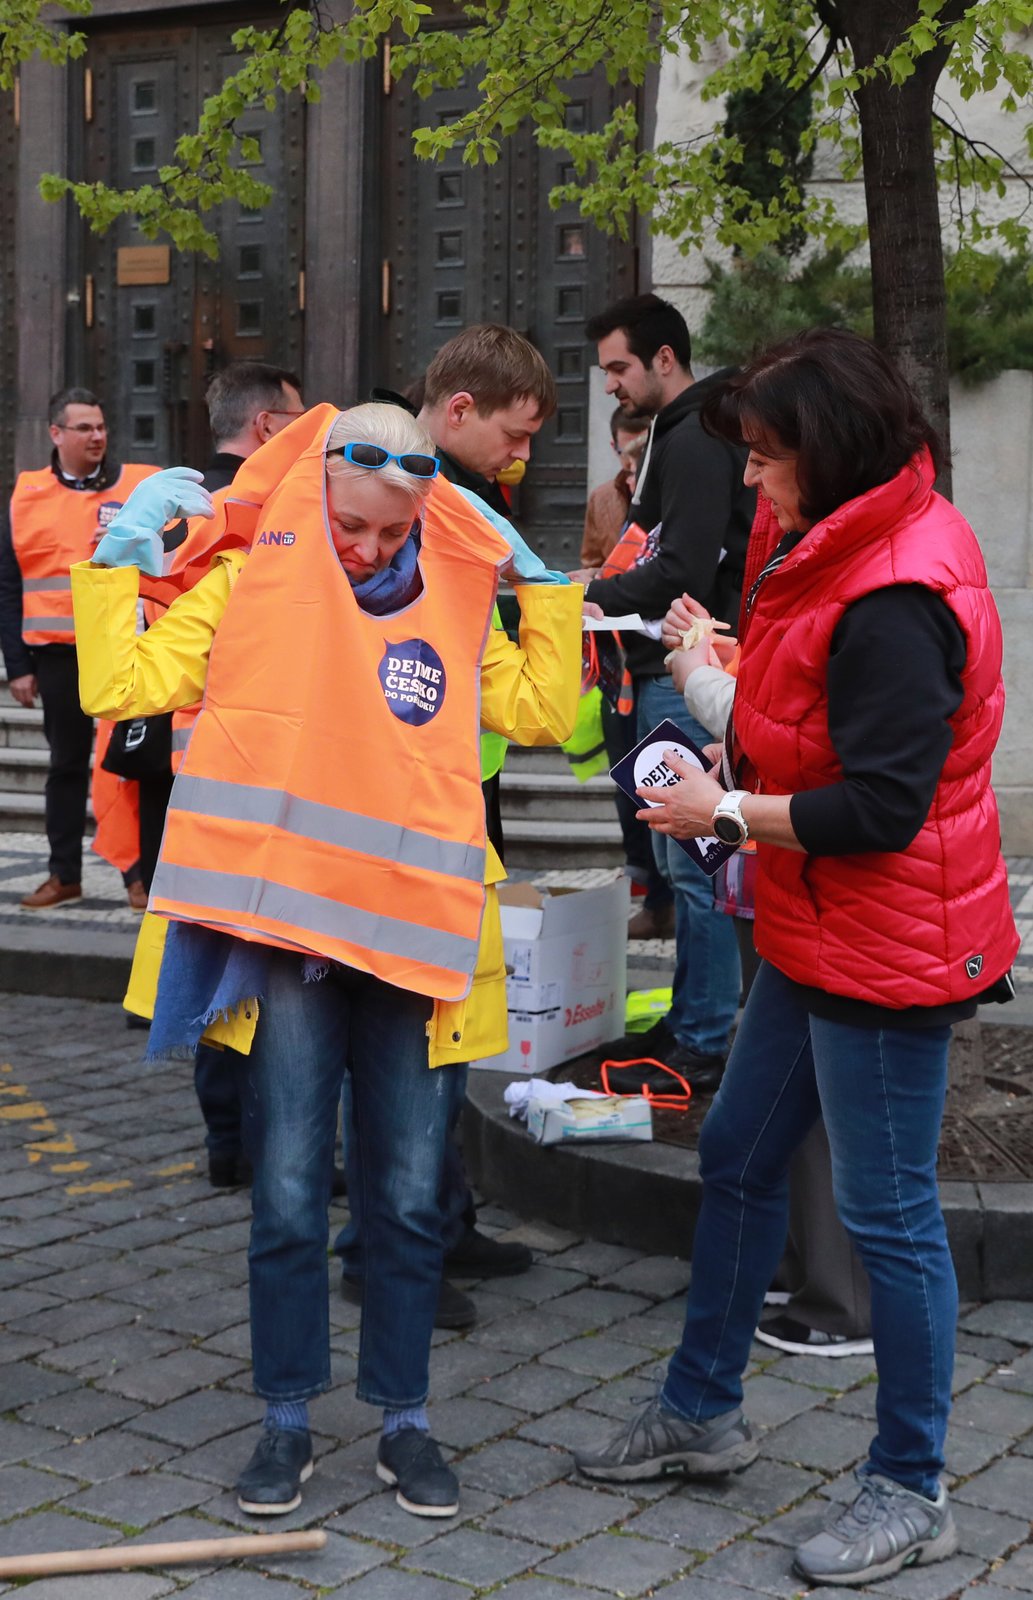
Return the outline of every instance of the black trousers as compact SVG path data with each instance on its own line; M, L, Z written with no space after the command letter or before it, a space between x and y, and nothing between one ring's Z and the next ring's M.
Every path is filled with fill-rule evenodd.
M45 821L50 850L49 872L65 884L80 883L94 721L80 709L77 660L75 645L51 644L33 649L34 667L43 708L44 731L51 752L45 791Z

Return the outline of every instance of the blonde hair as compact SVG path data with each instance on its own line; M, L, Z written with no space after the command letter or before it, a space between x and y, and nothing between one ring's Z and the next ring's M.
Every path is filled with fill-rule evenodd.
M349 478L367 480L371 469L347 461L330 453L350 443L365 443L379 446L396 455L413 453L434 456L436 452L433 442L417 419L400 405L369 402L359 405L341 413L331 430L327 443L326 471L336 481ZM398 488L409 495L415 509L419 509L428 494L432 480L407 473L397 462L391 461L376 471L376 478L386 486Z

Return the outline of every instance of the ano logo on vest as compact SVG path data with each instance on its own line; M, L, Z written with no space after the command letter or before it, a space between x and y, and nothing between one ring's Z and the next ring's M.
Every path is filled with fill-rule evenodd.
M268 530L262 532L254 543L258 545L293 546L296 541L296 535L294 531L272 531Z
M386 702L393 715L409 725L418 726L431 721L443 705L446 689L446 676L443 662L435 650L425 640L409 639L386 646L378 671Z

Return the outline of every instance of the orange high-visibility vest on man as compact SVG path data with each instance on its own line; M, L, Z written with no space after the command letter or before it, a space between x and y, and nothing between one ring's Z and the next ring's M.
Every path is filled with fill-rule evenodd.
M490 624L499 567L509 556L509 546L451 485L437 480L424 526L419 562L425 588L403 611L378 618L360 608L327 531L324 509L324 449L338 413L328 407L317 435L263 507L251 550L220 624L211 653L204 702L173 789L150 907L161 915L202 924L265 944L324 956L416 993L452 1001L468 993L476 962L484 903L485 824L479 761L479 668Z
M74 625L69 577L71 565L89 558L95 545L134 488L158 468L144 464L118 465L107 457L107 431L103 411L94 394L73 387L54 396L49 404L50 434L54 449L50 467L20 473L11 499L9 536L0 543L0 635L13 697L21 706L34 706L37 693L42 700L50 762L46 788L46 826L50 846L48 879L21 902L27 909L46 909L81 897L82 855L93 726L79 707ZM130 826L116 853L121 858L139 855ZM136 905L143 891L130 885L130 902ZM135 873L123 870L128 886Z
M19 474L11 501L11 536L23 583L23 639L28 646L75 643L69 574L72 564L89 558L96 543L137 484L159 469L149 464L124 464L114 481L99 489L73 489L66 486L50 467Z

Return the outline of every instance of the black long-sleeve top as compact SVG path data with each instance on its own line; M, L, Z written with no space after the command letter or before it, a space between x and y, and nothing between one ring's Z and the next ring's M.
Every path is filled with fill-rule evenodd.
M628 515L648 533L661 528L655 557L613 578L595 579L586 587L586 597L609 615L637 612L649 620L664 617L673 597L689 592L719 619L736 627L746 550L756 505L756 492L742 483L746 451L704 433L698 414L707 396L727 380L729 368L692 384L658 414L652 429L648 457ZM662 675L666 650L661 642L630 633L622 638L632 676Z

